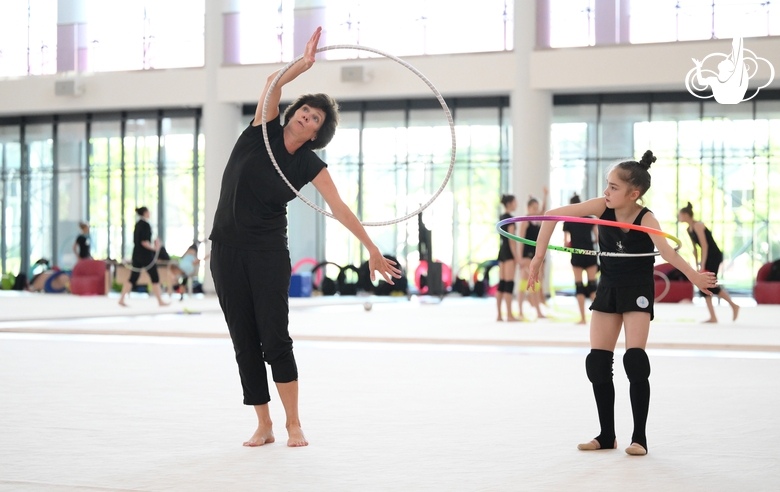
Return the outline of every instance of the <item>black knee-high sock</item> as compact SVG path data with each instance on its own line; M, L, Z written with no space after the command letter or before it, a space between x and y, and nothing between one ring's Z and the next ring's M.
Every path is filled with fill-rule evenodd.
M640 348L632 348L627 350L624 356L624 365L630 384L630 396L634 425L634 429L632 437L632 441L641 445L647 450L646 426L649 409L650 389L649 381L650 369L649 360L645 351Z
M613 363L613 352L599 349L592 349L586 360L586 369L589 380L592 382L601 430L600 434L595 438L599 443L602 449L613 449L615 437L614 412L615 391L614 389L612 369Z

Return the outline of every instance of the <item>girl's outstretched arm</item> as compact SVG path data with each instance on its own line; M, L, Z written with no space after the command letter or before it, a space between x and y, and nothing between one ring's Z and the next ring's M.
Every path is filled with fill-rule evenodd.
M703 292L711 296L712 294L709 289L717 286L717 279L715 273L703 271L697 271L692 267L680 256L662 235L649 234L655 246L661 254L662 258L679 270L695 285ZM641 225L661 230L660 224L652 213L647 213L642 219Z
M548 245L557 221L543 221L536 243L536 253L529 267L530 271L528 282L528 288L531 290L538 280L539 276L539 270L546 254ZM606 200L602 196L581 203L568 205L548 211L545 215L552 216L568 216L577 217L591 215L599 217L603 214L606 209Z

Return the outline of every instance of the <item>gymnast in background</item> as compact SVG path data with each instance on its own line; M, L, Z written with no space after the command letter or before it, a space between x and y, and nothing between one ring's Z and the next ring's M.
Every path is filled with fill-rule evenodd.
M575 291L581 318L578 324L586 325L585 308L585 298L587 297L593 302L597 288L596 274L598 270L598 261L596 256L571 253L571 263L575 281ZM564 222L563 227L566 246L586 250L594 250L594 246L598 241L598 230L595 225L576 222ZM570 200L570 204L582 203L580 197L575 193ZM583 271L586 273L587 283L582 282Z
M723 260L723 255L714 239L710 230L700 221L695 221L692 204L688 202L686 207L679 210L678 217L679 221L687 224L687 232L692 242L695 262L696 266L713 273L717 276L718 271ZM736 320L739 312L739 307L723 287L713 287L709 289L713 294L726 301L731 306L733 314L733 320ZM711 295L704 295L710 317L705 323L718 323L713 304ZM701 255L698 254L701 248Z
M544 303L544 296L541 285L543 278L543 268L539 274L537 280L538 285L534 284L531 289L528 288L529 268L530 263L536 252L536 247L524 244L520 242L518 246L521 278L518 296L520 319L524 319L523 312L523 304L527 295L530 304L537 310L537 318L541 319L547 317L542 313L541 306ZM540 207L539 200L533 197L529 197L527 204L527 215L544 215L547 204L548 190L545 186L543 189L543 201ZM536 241L541 227L539 222L525 221L520 223L520 231L519 236L529 240Z
M507 319L508 322L519 321L513 316L511 306L514 287L514 281L516 270L516 245L506 237L500 235L500 245L498 257L499 273L500 274L498 288L496 293L497 309L498 312L497 321L503 321L502 314L502 303L506 303ZM513 217L512 213L517 207L517 202L515 196L506 194L501 196L501 202L504 208L504 213L500 216L500 220L504 220ZM514 223L501 226L504 231L514 235L516 227Z

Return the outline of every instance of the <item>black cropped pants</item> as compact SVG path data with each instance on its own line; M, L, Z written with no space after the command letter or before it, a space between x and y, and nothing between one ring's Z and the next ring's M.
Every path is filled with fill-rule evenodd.
M227 323L234 348L246 405L262 405L270 401L265 363L271 365L273 380L278 383L287 383L298 379L297 367L293 354L293 343L288 331L289 302L288 297L291 273L290 257L288 250L258 251L244 250L213 242L211 256L211 270L218 298Z

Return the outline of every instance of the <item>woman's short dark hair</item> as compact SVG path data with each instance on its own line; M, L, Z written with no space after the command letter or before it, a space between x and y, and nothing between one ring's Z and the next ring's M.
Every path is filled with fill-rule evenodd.
M148 212L148 208L144 206L137 208L135 211L137 215L142 216L146 213Z
M324 112L325 116L324 122L316 134L316 138L305 145L312 150L322 149L328 145L335 134L339 121L339 107L337 102L329 95L322 93L316 94L305 94L298 97L284 112L285 126L298 109L305 105L318 109Z
M618 170L620 178L634 188L640 191L639 199L643 196L651 186L651 177L649 173L649 169L652 163L656 162L656 158L650 150L647 150L639 162L635 161L625 161L615 165L611 168Z

